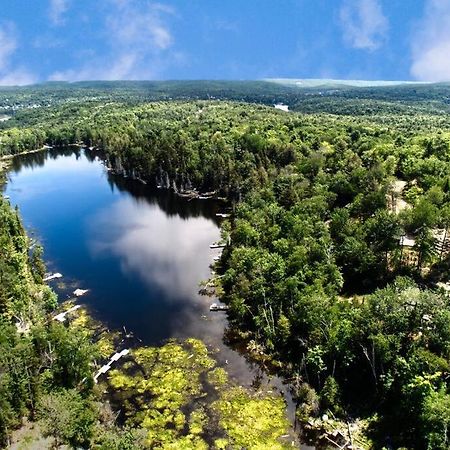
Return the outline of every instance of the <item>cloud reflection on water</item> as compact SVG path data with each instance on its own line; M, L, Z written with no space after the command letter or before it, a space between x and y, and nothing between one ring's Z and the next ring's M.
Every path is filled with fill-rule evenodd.
M198 301L198 296L193 294L198 291L198 282L208 277L209 267L212 257L207 250L209 244L219 237L219 230L212 221L202 217L191 218L187 221L177 216L169 216L157 206L135 201L129 197L123 197L109 207L97 213L91 223L91 236L90 249L93 257L99 258L112 255L119 258L123 274L127 276L137 275L150 289L158 288L165 294L163 300L174 302Z

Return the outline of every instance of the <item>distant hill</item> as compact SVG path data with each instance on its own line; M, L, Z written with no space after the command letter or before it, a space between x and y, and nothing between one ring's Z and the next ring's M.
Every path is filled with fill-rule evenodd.
M54 82L22 87L0 87L0 114L9 115L23 109L58 106L58 104L82 101L92 103L122 102L128 104L136 104L155 101L167 101L224 100L262 104L270 106L283 104L290 111L306 113L329 113L338 115L361 116L387 114L402 114L410 116L417 114L431 114L435 115L450 114L450 83L425 83L402 81L379 81L316 79L267 79L263 80L181 80L155 81L89 81L72 83L64 82ZM8 124L1 122L0 127L12 126L13 122Z
M301 79L279 78L269 79L264 79L264 81L275 83L287 86L303 88L317 88L324 87L322 88L357 87L383 87L405 85L423 85L432 84L427 82L407 81L394 81L372 80L348 80L326 79Z

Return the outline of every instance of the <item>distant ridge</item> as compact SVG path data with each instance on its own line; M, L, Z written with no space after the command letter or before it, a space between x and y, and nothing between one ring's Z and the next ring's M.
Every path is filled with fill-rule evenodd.
M262 80L265 81L288 86L294 86L302 88L317 88L324 87L328 88L333 87L379 87L405 85L417 85L432 84L428 82L410 81L394 81L372 80L347 80L325 79L301 79L279 78L269 78Z

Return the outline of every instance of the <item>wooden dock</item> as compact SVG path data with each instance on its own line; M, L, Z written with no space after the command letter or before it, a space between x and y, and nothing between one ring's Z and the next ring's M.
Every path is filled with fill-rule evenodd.
M112 363L116 362L121 358L129 354L131 350L127 349L125 349L120 352L118 352L111 356L109 362L101 367L100 368L94 376L94 382L98 384L98 379L100 375L107 373L111 368Z
M230 308L226 305L220 305L216 303L212 303L210 306L210 311L214 312L221 311L226 311Z
M44 282L51 281L51 280L61 278L63 275L60 273L53 273L55 274L50 273L48 275L47 273L43 279Z
M73 295L75 295L77 297L83 296L85 294L90 290L86 289L78 289L80 288L77 289L73 291Z
M63 322L66 320L66 316L70 313L82 307L80 306L82 305L76 305L66 311L58 314L53 317L53 320L56 320L62 323Z
M225 244L214 243L210 245L210 249L214 249L225 248Z

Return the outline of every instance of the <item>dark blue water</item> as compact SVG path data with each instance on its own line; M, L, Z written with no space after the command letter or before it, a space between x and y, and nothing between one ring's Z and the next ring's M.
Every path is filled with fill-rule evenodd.
M220 366L225 366L230 376L243 385L268 385L283 392L288 402L291 418L295 409L287 389L277 377L270 378L256 365L223 343L223 337L227 319L225 313L211 313L208 306L215 300L198 294L199 282L210 277L210 264L219 251L210 249L209 245L221 237L216 214L224 205L212 201L183 199L166 190L155 190L144 184L108 172L98 157L90 150L70 149L63 151L47 151L14 157L5 194L10 196L11 205L17 205L28 233L43 243L48 269L63 273L62 285L54 281L52 285L63 298L77 288L90 290L78 300L87 307L91 314L112 329L132 331L145 345L159 345L169 338L195 337L204 340L213 352Z
M96 157L88 150L70 150L65 152L50 152L25 155L15 158L5 194L10 196L12 204L18 206L26 227L37 235L45 249L45 257L51 269L62 273L69 288L76 287L90 290L83 299L95 316L114 328L126 327L146 344L157 344L173 336L192 336L203 337L205 327L196 325L206 313L211 321L216 321L219 316L209 314L210 299L198 295L199 282L209 276L209 266L215 253L208 245L220 238L216 214L219 204L209 201L181 199L169 191L153 190L140 182L110 174Z

